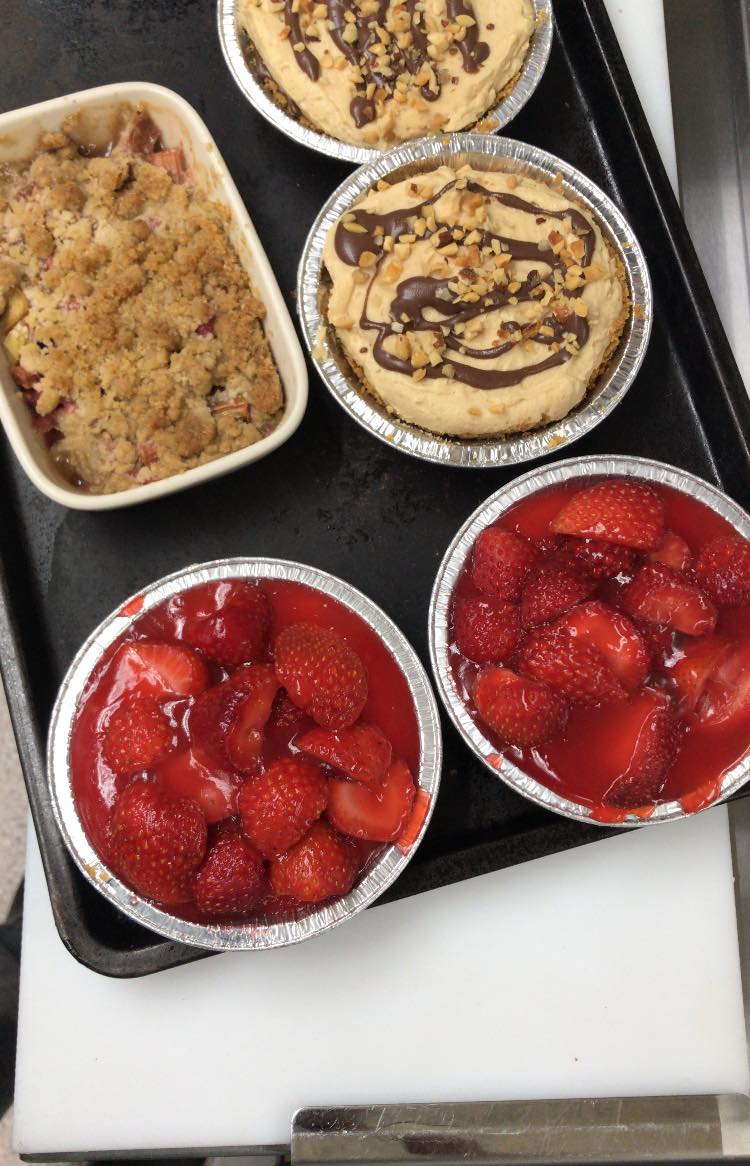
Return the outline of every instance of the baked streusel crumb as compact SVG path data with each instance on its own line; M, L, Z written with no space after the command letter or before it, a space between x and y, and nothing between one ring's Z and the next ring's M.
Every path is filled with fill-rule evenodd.
M228 211L195 188L181 148L163 149L158 129L146 111L139 109L122 114L123 127L108 151L93 153L74 140L73 130L43 135L33 160L0 168L0 331L13 374L58 467L70 481L95 494L120 491L168 477L255 443L277 426L283 409L283 389L261 324L265 311L226 233Z

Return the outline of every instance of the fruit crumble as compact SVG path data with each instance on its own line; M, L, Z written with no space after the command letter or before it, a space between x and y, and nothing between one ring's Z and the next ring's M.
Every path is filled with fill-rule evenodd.
M581 479L541 490L515 505L479 535L451 599L451 661L455 686L485 737L496 747L495 764L505 755L542 784L590 810L595 820L619 822L632 812L646 819L659 802L679 800L687 813L702 808L718 797L723 778L750 751L750 544L724 519L687 493L634 478L605 478L588 483Z
M283 409L283 389L262 326L265 311L227 235L228 211L201 193L180 147L165 148L158 128L144 108L121 110L116 138L103 150L78 142L74 117L59 132L42 134L33 159L0 167L0 336L14 378L57 467L70 482L94 494L123 491L179 473L255 443L277 426Z
M420 760L418 723L408 681L382 641L359 616L320 592L292 581L237 579L190 588L136 618L104 654L87 683L73 727L70 752L72 786L82 825L99 856L135 891L183 918L204 923L222 918L284 921L297 918L319 903L346 894L391 841L407 852L417 836L426 812L426 796L414 783Z

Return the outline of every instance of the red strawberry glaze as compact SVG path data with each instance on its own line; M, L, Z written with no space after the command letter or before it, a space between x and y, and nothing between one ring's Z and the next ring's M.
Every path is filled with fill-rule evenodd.
M270 647L277 633L290 623L303 620L337 632L359 654L368 678L368 698L360 719L378 727L392 744L394 756L402 757L416 775L420 766L419 730L411 692L402 671L383 641L358 615L320 591L295 582L280 580L263 580L262 585L271 605L272 617L268 650L263 661L271 661ZM102 743L113 700L120 696L113 681L112 659L123 644L140 639L180 643L183 620L179 594L136 619L104 653L86 683L71 736L70 756L72 787L81 821L89 840L106 863L112 862L108 833L109 818L116 799L130 779L117 776L104 760ZM275 725L273 714L263 733L262 760L263 766L280 757L298 755L293 740L316 726L313 720L300 711L294 718ZM163 707L171 725L175 752L188 746L187 714L196 697L167 700ZM267 893L253 916L282 919L300 915L300 906ZM383 848L378 843L356 841L360 874ZM170 912L195 922L216 922L216 917L203 916L193 903L169 907ZM217 684L235 671L207 661L210 685ZM242 774L219 774L222 793L235 806L232 790L226 791L227 778L239 788L244 779ZM215 584L202 584L190 596L210 604ZM209 825L209 839L218 827ZM232 580L218 586L232 587Z
M592 807L594 819L616 824L632 813L644 819L653 814L653 805L631 810L603 803L602 799L618 774L607 770L611 738L618 711L614 705L591 708L573 704L566 727L560 735L534 749L510 748L478 718L477 725L496 750L491 763L498 769L503 755L543 784L568 799ZM678 799L687 813L704 808L718 797L723 775L750 751L750 699L726 722L712 725L699 723L697 715L687 718L675 761L670 768L658 802ZM665 526L684 538L694 556L708 539L734 531L730 524L698 500L667 486L656 487L665 505ZM586 477L542 490L512 507L496 525L534 540L550 537L549 523L569 497L596 479ZM750 653L750 604L738 608L720 607L716 634L727 636ZM451 647L451 664L457 688L471 714L476 716L469 694L481 667L462 657L454 643ZM602 580L591 598L617 603L620 580ZM477 595L469 570L464 568L454 591L454 598ZM646 684L672 692L668 660L663 672L652 672ZM683 637L674 636L671 660L676 662ZM644 561L641 552L636 563Z

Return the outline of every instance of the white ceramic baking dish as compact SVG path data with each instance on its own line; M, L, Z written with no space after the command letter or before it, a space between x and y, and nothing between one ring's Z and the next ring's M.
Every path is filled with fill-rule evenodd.
M273 272L231 176L204 122L187 102L171 90L150 83L130 82L90 89L0 115L0 162L24 159L33 154L40 132L56 130L67 116L80 111L81 124L89 141L107 141L115 112L122 104L144 104L160 128L166 147L181 145L198 187L230 210L229 236L266 309L265 330L284 387L285 411L275 431L248 447L168 478L121 492L93 495L74 487L58 471L32 426L32 417L11 376L4 353L0 350L0 419L21 466L38 489L56 502L75 509L103 510L133 505L193 486L263 458L292 436L302 419L308 395L307 372L299 341Z

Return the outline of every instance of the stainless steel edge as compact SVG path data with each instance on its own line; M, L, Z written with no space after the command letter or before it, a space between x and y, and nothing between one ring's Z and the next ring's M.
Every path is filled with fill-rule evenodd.
M456 134L422 139L398 147L363 166L340 185L320 211L304 247L298 271L297 304L305 342L323 382L343 409L373 436L404 453L433 463L462 468L495 468L535 460L558 452L595 428L623 398L640 368L649 340L653 312L651 284L645 257L629 225L610 198L575 167L539 148L507 138L472 134ZM366 393L338 348L319 307L319 289L325 240L333 226L380 178L395 180L445 164L460 166L468 162L479 169L528 174L547 182L561 175L565 192L589 207L604 227L624 266L634 307L618 347L607 368L583 403L561 420L527 434L489 440L459 440L432 434L400 421Z
M283 110L267 93L248 67L240 38L237 14L237 0L217 0L217 26L223 56L233 78L245 97L265 119L291 139L329 157L359 165L376 158L382 154L381 149L342 142L326 134L306 127ZM536 24L520 76L510 93L500 102L485 113L481 120L487 119L495 123L492 133L503 129L529 100L540 81L549 58L553 36L552 0L533 0L536 14Z
M506 757L499 754L456 690L449 661L449 609L452 592L479 533L488 525L498 520L509 507L538 490L580 477L608 475L628 475L687 492L722 516L746 538L750 539L750 516L717 488L685 470L646 458L621 455L566 459L549 467L540 467L516 479L494 493L467 518L448 547L438 570L429 605L428 624L430 658L439 695L452 722L468 746L495 776L538 806L587 824L626 827L663 824L687 816L679 801L670 801L658 805L651 816L645 820L631 814L619 822L601 823L591 816L591 808L561 796L526 773ZM750 754L724 775L717 802L725 800L750 778Z
M697 1096L523 1100L429 1104L398 1104L302 1109L295 1116L292 1129L291 1156L292 1166L342 1166L366 1163L388 1166L424 1160L435 1166L451 1166L463 1162L501 1165L509 1163L688 1161L723 1157L722 1104L735 1110L746 1126L750 1121L750 1102L745 1096Z
M442 741L437 704L428 677L413 649L399 629L373 601L343 580L316 568L285 560L258 558L232 558L191 566L158 580L137 594L144 600L136 615L122 615L127 600L94 630L75 657L63 681L52 714L48 738L47 777L54 816L69 851L87 881L129 917L171 940L211 950L258 950L294 944L331 929L355 915L375 901L400 874L416 850L429 823L439 788L442 762ZM406 677L414 702L419 727L420 761L417 784L430 795L429 806L417 840L406 855L394 845L389 845L348 894L321 906L303 910L291 921L268 920L241 924L227 922L205 925L180 919L133 892L103 862L89 840L79 818L71 786L69 764L70 737L78 705L85 683L104 650L123 633L130 623L168 597L197 584L232 578L283 579L298 582L323 592L355 612L382 639Z
M750 387L750 189L750 0L664 0L664 14L680 194L683 212L746 385Z

